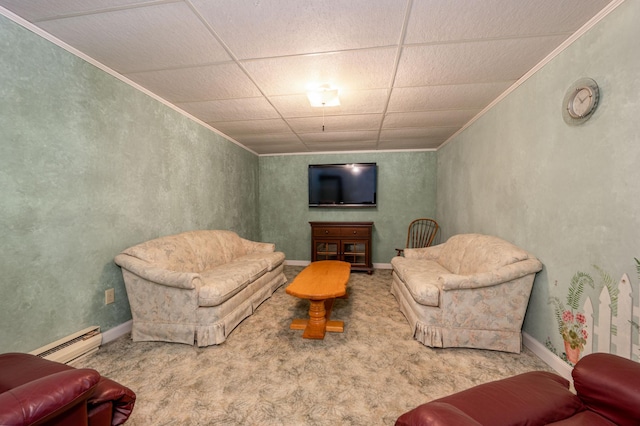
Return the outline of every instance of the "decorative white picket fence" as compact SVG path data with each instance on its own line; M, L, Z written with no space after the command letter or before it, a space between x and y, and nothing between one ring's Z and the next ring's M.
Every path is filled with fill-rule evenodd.
M592 334L583 348L582 356L595 352L603 352L616 354L623 357L636 360L640 359L640 345L634 342L634 335L638 335L638 330L632 323L638 324L640 316L640 301L634 305L631 283L627 274L624 274L618 284L617 309L612 309L611 296L606 285L601 291L598 302L597 309L598 324L594 326L594 305L588 296L582 308L587 321L586 328ZM636 341L640 341L640 335Z

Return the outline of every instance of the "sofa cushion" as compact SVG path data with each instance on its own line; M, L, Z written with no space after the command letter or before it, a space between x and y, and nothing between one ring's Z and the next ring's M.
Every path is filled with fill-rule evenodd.
M265 261L268 266L268 271L271 271L278 266L284 262L285 256L283 252L258 252L247 254L236 259L236 261L242 262Z
M619 424L614 423L601 416L591 411L587 410L578 413L572 416L562 420L555 422L549 423L545 426L614 426L619 426Z
M158 268L164 268L172 271L185 272L190 272L199 271L197 257L192 249L191 245L182 234L180 234L154 239L129 248L122 252L126 254L147 262Z
M469 244L472 244L473 240L479 236L478 234L459 234L451 237L446 242L442 244L442 248L438 257L437 262L453 274L458 274L460 270L460 266L466 249Z
M214 232L219 244L225 257L225 262L228 263L241 256L247 254L246 247L243 243L242 239L234 232L230 231L218 230Z
M196 261L198 265L197 272L205 271L226 263L226 258L224 248L220 243L216 235L221 231L213 230L204 230L200 231L192 231L183 234L191 246L196 258Z
M417 259L409 259L401 257L396 257L392 259L393 267L399 277L405 284L415 301L423 305L432 306L439 306L440 282L437 278L443 274L449 274L449 271L436 262Z
M236 261L218 266L213 269L201 272L202 287L200 289L198 296L198 305L202 307L211 306L216 306L224 302L246 287L249 283L255 280L266 272L269 264L265 261Z
M506 241L499 238L487 235L476 235L471 243L466 246L457 274L465 275L499 270L502 267L520 261L525 260L529 258L529 254L525 251Z

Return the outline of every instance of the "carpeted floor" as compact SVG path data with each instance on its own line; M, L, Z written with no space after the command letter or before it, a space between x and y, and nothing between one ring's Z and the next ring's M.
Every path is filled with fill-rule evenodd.
M243 321L221 345L201 348L180 344L157 342L132 342L128 335L103 346L98 353L75 363L74 366L92 368L134 390L137 395L136 405L128 425L392 425L400 414L422 403L489 381L532 370L552 370L526 348L521 354L468 349L431 349L413 340L410 328L390 292L391 270L376 270L374 274L352 273L348 289L350 298L336 300L331 318L345 321L345 333L328 333L323 341L301 339L302 331L289 330L291 319L307 317L308 302L286 294L284 285L250 317ZM290 282L302 268L287 266L285 272Z

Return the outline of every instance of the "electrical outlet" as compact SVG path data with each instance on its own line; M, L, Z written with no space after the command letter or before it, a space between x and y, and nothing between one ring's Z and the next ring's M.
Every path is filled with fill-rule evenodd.
M109 304L114 303L115 299L115 292L114 288L110 288L105 291L105 304Z

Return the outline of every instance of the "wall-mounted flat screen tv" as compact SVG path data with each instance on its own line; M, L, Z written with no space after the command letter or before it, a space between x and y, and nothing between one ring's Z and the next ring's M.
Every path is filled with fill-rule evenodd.
M309 207L376 207L377 193L377 163L353 163L351 164L331 164L309 165L308 172Z

